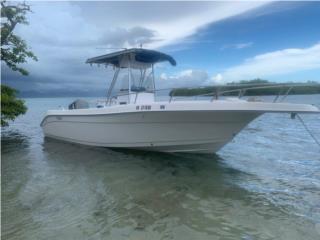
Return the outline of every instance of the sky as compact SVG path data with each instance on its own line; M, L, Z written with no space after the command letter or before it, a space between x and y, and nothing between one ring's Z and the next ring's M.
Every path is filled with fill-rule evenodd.
M2 83L15 87L23 94L28 95L54 96L71 95L76 96L105 95L113 73L111 68L96 67L85 64L85 59L111 52L108 48L139 47L141 43L144 48L159 50L173 56L177 62L176 68L162 62L155 67L157 88L210 86L211 85L260 78L275 82L293 82L320 81L320 2L232 2L228 1L210 2L88 2L58 2L28 2L33 12L28 14L29 25L18 25L14 32L23 38L40 61L35 62L30 60L23 66L31 73L27 77L8 69L5 64L1 63L1 79Z

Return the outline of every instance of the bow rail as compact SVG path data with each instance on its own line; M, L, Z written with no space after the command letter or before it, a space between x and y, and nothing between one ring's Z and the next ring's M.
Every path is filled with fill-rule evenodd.
M278 94L259 94L259 96L268 95L276 95L272 102L283 102L290 93L293 88L300 87L314 87L312 86L320 87L320 84L311 83L301 84L296 84L292 83L284 84L278 83L280 84L243 84L221 85L217 85L213 86L213 91L209 93L203 94L188 95L188 96L175 95L177 91L183 89L181 88L169 88L161 89L150 91L144 91L125 93L120 93L111 97L114 99L120 96L128 96L135 95L133 103L137 101L139 94L144 93L153 93L156 95L161 92L167 91L170 93L168 94L169 98L168 101L169 103L177 99L181 100L182 99L190 99L192 96L196 99L200 97L211 97L210 101L218 100L221 96L236 96L240 99L248 92L251 90L255 90L268 89L279 88ZM196 89L194 88L183 88L189 90ZM112 101L108 101L108 105L110 105ZM226 88L232 88L227 90ZM205 88L204 86L200 88Z

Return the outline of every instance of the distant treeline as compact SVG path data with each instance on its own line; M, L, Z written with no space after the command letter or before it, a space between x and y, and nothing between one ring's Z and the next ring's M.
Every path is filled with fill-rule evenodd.
M257 79L252 80L245 80L238 82L232 82L222 86L214 86L194 88L181 88L175 89L170 92L170 96L186 96L205 95L212 96L218 91L220 92L246 88L251 87L257 87L268 86L272 84L279 84L279 86L271 88L255 89L246 90L244 95L248 96L271 95L285 94L290 86L282 86L278 83L270 82L267 80ZM289 94L291 95L306 94L320 94L320 83L316 82L309 81L306 83L292 83L288 82L283 84L302 85L300 86L294 86L291 90ZM234 96L239 94L239 92L229 92L222 95L226 96Z

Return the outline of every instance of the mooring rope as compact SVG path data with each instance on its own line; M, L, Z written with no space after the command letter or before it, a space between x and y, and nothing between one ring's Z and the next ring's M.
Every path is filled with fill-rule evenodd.
M306 130L314 140L316 144L320 147L320 143L319 141L310 130L307 126L303 120L298 113L297 116L300 121L305 128Z

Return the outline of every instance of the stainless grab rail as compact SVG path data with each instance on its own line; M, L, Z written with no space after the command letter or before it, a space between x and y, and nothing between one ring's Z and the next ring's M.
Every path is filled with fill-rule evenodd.
M276 102L281 96L280 102L283 102L290 92L294 87L309 86L316 86L320 85L320 84L316 84L312 83L313 84L260 84L264 86L259 86L259 84L243 84L221 85L216 85L212 87L214 87L213 92L205 94L199 94L188 96L184 96L178 99L182 99L192 97L197 97L195 98L201 97L212 96L211 101L218 100L220 96L230 93L238 92L238 98L243 97L247 91L252 90L260 89L281 88L276 96L272 102ZM166 89L161 89L150 91L133 92L129 93L121 93L112 97L125 96L129 96L130 101L130 96L134 94L135 98L134 103L136 103L140 93L149 93L147 92L157 93L163 91L170 91L169 94L170 97L168 101L170 103L175 100L175 92L182 88L164 88ZM227 90L222 91L221 88L225 88L228 87L239 87L239 88ZM282 96L283 88L288 88L286 92ZM183 88L186 89L195 89L193 88ZM110 101L106 103L110 105ZM200 88L205 88L204 86Z

